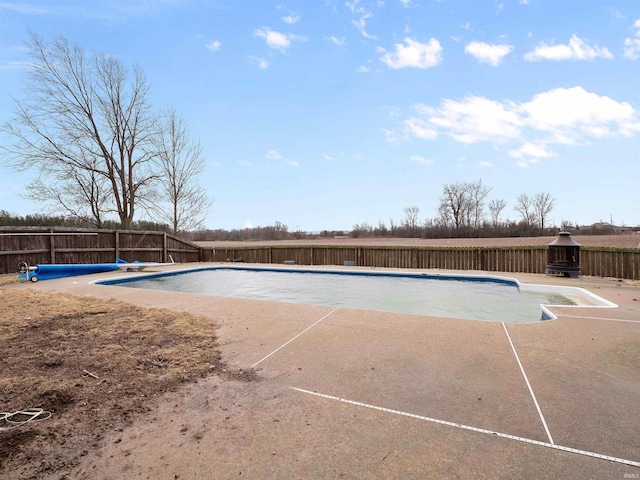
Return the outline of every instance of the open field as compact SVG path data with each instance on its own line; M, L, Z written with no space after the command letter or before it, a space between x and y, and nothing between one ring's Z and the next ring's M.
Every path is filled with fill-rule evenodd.
M238 299L90 284L91 279L119 277L121 272L37 282L7 284L0 289L1 411L40 407L52 413L52 418L0 433L0 477L9 479L236 478L568 478L635 478L640 472L640 409L640 286L635 282L593 278L568 279L514 274L521 282L581 286L619 305L616 309L560 308L558 320L521 325ZM182 268L177 265L158 269L166 271Z
M249 241L202 241L194 243L204 247L224 247L298 245L339 245L382 246L413 246L436 247L495 247L518 246L533 246L548 245L557 237L526 237L434 239L394 238L325 238L314 240ZM640 248L640 235L631 234L623 235L571 235L574 240L585 247Z

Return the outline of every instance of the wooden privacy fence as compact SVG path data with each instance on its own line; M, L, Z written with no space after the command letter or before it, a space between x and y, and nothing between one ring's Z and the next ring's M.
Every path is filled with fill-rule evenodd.
M545 274L548 257L548 248L544 246L520 247L393 247L358 246L270 246L266 247L202 248L201 261L224 262L233 260L254 263L281 264L285 262L294 262L298 265L343 265L348 264L364 267L410 268L425 269L440 269ZM581 252L582 275L631 279L640 279L640 249L623 249L582 247Z
M196 245L162 232L125 231L115 230L88 230L53 228L48 229L28 228L0 228L0 273L16 273L18 263L25 262L30 265L49 264L114 263L117 257L125 261L170 262L172 258L176 263L196 262L200 260L200 247Z
M519 247L430 247L408 246L404 247L370 246L284 246L205 248L162 232L123 231L115 230L77 230L57 228L0 228L0 273L16 273L18 263L26 262L30 265L72 263L112 263L118 258L128 261L168 262L172 259L177 263L204 262L223 262L235 260L251 263L282 264L291 261L298 265L353 265L363 267L374 267L457 270L545 274L549 248L545 246ZM640 249L628 249L581 247L580 260L583 275L640 280Z

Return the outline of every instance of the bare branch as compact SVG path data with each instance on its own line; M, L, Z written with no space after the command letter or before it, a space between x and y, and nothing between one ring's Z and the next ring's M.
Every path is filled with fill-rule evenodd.
M160 177L158 180L159 190L155 200L155 216L161 221L169 222L174 232L191 230L201 226L211 204L205 189L200 186L198 178L204 170L205 164L200 144L191 137L187 126L173 109L162 114L160 132L154 139L156 159L159 166Z
M549 213L550 213L555 205L555 199L548 193L539 193L534 196L533 201L533 208L541 229L544 230L545 226L545 222Z
M32 33L28 46L33 62L29 64L26 76L26 100L17 102L14 117L0 128L14 140L13 144L0 146L0 161L18 171L34 169L39 173L39 186L54 185L46 188L45 202L58 202L60 207L69 212L92 210L92 218L99 223L104 213L115 210L124 229L130 226L135 213L137 200L142 197L157 175L153 168L154 153L151 140L155 134L155 119L148 104L149 88L143 74L136 69L131 82L127 70L118 60L103 54L97 54L87 57L82 49L62 37L55 37L49 43ZM76 186L67 193L60 185L71 186ZM99 195L91 189L100 186ZM81 196L72 193L80 190ZM109 195L104 189L108 185Z

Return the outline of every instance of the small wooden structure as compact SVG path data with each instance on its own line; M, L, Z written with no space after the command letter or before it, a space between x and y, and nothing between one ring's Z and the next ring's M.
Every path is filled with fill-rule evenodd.
M560 232L558 238L548 245L548 262L546 268L546 275L561 275L575 278L579 277L581 272L580 261L580 245L572 239L569 232Z

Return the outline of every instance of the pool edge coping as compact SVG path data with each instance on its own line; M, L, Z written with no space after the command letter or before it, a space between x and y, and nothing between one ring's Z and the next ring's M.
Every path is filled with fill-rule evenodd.
M540 292L554 292L565 296L570 292L589 299L596 303L570 305L554 304L540 304L542 317L539 321L526 323L540 323L552 320L557 320L558 316L549 308L619 308L618 305L581 287L560 285L551 285L522 283L516 278L498 275L483 274L426 272L422 270L414 271L399 271L395 269L387 271L381 271L376 267L369 267L368 271L358 267L347 270L334 267L338 266L256 265L223 264L209 264L181 269L157 272L137 272L132 276L122 276L105 279L98 279L88 282L89 284L104 285L116 285L149 278L178 275L202 271L223 269L234 270L269 271L288 273L306 273L369 276L382 276L412 278L426 278L463 281L490 282L512 285L523 291Z

